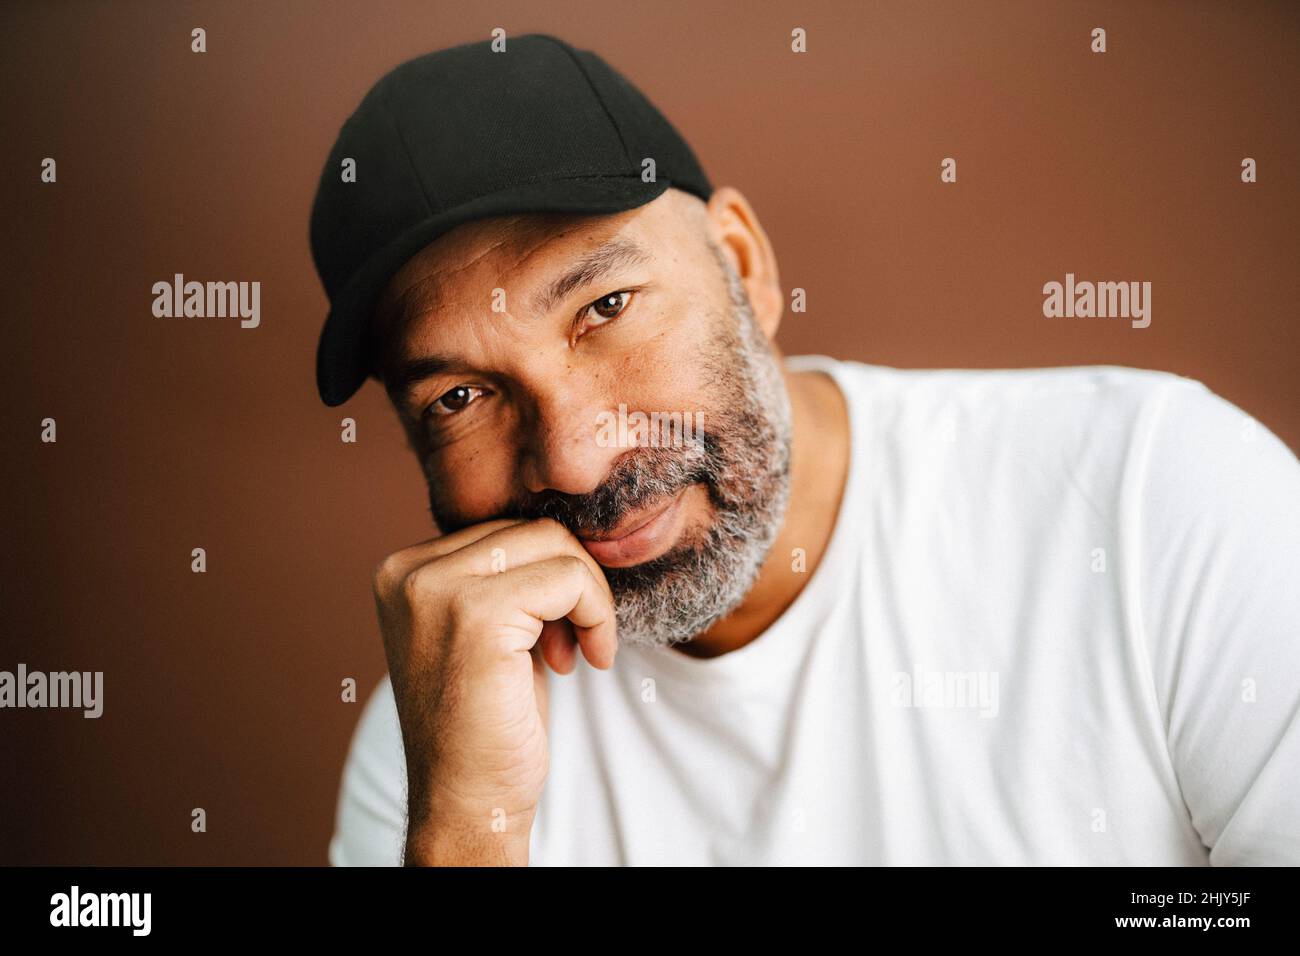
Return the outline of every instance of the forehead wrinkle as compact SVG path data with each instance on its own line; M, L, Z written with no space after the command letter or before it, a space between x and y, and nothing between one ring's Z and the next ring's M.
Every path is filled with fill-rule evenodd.
M550 244L567 234L568 229L553 230L530 241L519 233L533 232L550 222L554 216L518 216L502 222L499 228L504 231L523 223L532 223L532 226L502 235L477 252L467 262L453 264L443 268L436 268L411 282L403 291L395 304L400 314L410 321L437 309L440 297L439 292L451 288L454 277L473 268L486 258L514 242L525 246L511 255L515 262L506 271L515 272L525 268L527 263Z
M381 357L379 363L381 369L409 353L413 346L411 336L420 321L437 310L441 290L450 287L449 278L475 265L512 242L522 246L510 271L522 270L536 256L554 243L581 229L578 240L585 239L588 246L609 242L621 233L620 227L629 215L636 215L640 209L609 215L554 213L524 214L479 221L468 225L490 225L489 235L496 235L486 247L475 252L468 262L440 268L435 264L450 246L442 240L452 236L452 242L461 246L470 245L472 235L454 230L422 249L398 271L386 289L372 329ZM570 258L581 254L576 249ZM395 289L400 281L400 292Z
M450 264L441 268L435 267L416 278L401 294L398 299L398 307L404 313L413 317L432 311L437 305L440 291L449 288L453 277L467 271L508 242L508 238L502 237L478 252L467 262Z

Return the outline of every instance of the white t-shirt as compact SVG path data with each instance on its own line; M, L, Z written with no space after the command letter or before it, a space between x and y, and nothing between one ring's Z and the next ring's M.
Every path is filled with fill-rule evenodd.
M1271 432L1197 382L1165 373L1115 367L1008 370L899 370L814 356L787 358L791 369L829 371L846 395L851 421L851 458L844 497L827 551L792 605L768 630L738 650L708 660L625 645L608 672L581 660L571 676L550 673L550 770L530 838L531 864L1021 864L1176 865L1300 864L1300 462ZM344 771L330 861L336 865L398 864L406 823L404 758L391 687L386 678L366 703Z

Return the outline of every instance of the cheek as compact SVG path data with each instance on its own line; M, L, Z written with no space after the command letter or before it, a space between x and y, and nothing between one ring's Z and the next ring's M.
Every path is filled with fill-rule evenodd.
M712 327L712 318L707 307L700 303L692 303L688 297L674 297L666 302L658 299L624 328L612 330L606 341L597 346L617 373L617 380L626 382L663 380L690 373L695 357L707 343Z
M679 321L664 324L654 335L639 343L633 353L621 357L616 391L629 407L649 411L698 411L707 407L718 372L719 344L717 316L698 309L681 309Z
M438 510L467 521L489 520L503 512L518 492L514 483L513 450L503 436L481 435L429 453L424 460L424 472L432 501ZM504 440L493 440L494 436Z

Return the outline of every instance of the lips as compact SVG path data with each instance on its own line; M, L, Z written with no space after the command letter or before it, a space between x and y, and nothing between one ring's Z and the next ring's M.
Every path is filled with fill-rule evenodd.
M578 535L586 549L602 566L621 567L641 563L665 553L675 540L680 529L683 491L627 516L610 533L599 535Z
M617 524L613 530L604 534L579 532L578 537L585 541L610 541L627 536L652 520L673 503L679 494L665 498L628 514Z

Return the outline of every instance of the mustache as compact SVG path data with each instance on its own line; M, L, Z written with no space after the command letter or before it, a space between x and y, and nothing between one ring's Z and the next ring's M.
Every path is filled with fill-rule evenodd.
M621 457L600 487L589 493L577 495L548 490L516 499L503 517L520 517L525 519L548 518L555 520L574 533L607 534L615 528L626 513L676 493L693 484L704 483L712 495L720 474L719 448L716 439L707 432L698 436L698 444L677 448L638 447Z

